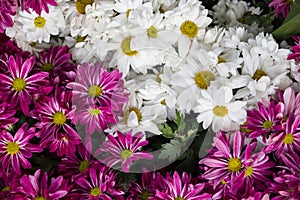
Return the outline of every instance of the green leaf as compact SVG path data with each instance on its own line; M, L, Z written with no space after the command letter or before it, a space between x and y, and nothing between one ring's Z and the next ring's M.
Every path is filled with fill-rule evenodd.
M181 123L181 117L180 113L176 110L176 119L174 119L175 124L176 122L177 127L179 127Z
M275 38L278 39L282 40L283 39L287 39L292 36L290 35L295 35L300 34L300 28L299 30L300 24L300 12L299 14L300 6L300 0L296 0L292 9L285 20L283 24L276 30L272 33Z
M170 126L166 123L160 127L160 131L161 131L164 137L169 138L174 138L175 135L174 132Z

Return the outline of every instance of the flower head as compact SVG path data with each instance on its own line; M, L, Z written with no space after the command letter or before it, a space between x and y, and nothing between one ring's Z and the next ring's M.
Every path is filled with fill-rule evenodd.
M57 6L57 2L56 4L55 0L32 0L30 1L23 1L23 3L22 5L24 10L30 11L29 10L29 8L32 8L39 16L41 13L43 9L47 14L49 11L48 4L53 6Z
M140 159L152 159L153 157L154 156L149 153L145 152L140 152L140 149L144 146L148 144L148 141L142 141L144 134L140 132L135 134L133 137L131 132L126 132L128 133L124 134L118 131L117 133L117 137L113 137L110 133L107 137L108 141L104 142L101 148L97 149L95 153L97 154L102 152L106 152L110 154L109 156L102 161L105 164L111 167L115 166L117 163L121 163L121 167L124 172L129 172L129 168L132 164L132 161L136 161Z
M269 7L274 7L275 9L277 19L279 15L281 12L283 16L285 18L286 18L294 2L294 0L273 0L269 5Z
M20 167L21 164L23 168L31 168L31 165L27 158L31 158L33 152L40 152L43 150L37 145L35 145L28 142L34 137L35 133L35 129L33 128L27 129L28 126L25 122L19 129L13 137L9 132L5 131L1 131L0 138L0 160L2 164L2 171L5 172L9 172L12 166L12 170L18 174L22 173L21 172Z

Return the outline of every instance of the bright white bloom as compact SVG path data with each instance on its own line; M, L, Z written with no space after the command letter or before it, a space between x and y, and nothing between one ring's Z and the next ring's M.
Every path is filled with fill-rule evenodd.
M198 105L193 109L195 113L199 113L197 120L199 123L203 122L203 128L206 129L212 124L212 128L215 132L221 129L226 131L237 130L242 123L246 120L246 112L244 108L247 102L239 101L234 101L232 91L232 89L228 87L223 87L219 88L212 88L208 90L201 90L201 96L198 100Z
M29 13L25 11L20 11L18 16L16 18L16 22L21 24L20 25L20 29L19 31L23 32L28 42L36 42L38 41L40 44L43 40L44 41L48 43L50 42L50 35L58 35L60 30L65 28L65 22L63 14L62 14L60 9L55 9L55 7L49 6L49 13L42 11L40 16L33 11L31 8Z

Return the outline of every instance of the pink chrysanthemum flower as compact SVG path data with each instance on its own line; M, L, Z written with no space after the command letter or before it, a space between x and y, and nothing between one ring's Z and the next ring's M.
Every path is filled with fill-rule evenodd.
M16 190L19 185L20 176L15 173L11 173L9 174L2 174L2 176L0 176L0 199L11 200L16 200Z
M21 1L22 9L28 11L29 11L29 8L32 8L39 16L41 13L43 9L47 14L49 11L48 4L53 6L57 6L57 2L56 4L55 0L19 0Z
M293 37L295 40L296 46L294 46L292 47L293 53L291 53L288 57L289 61L290 59L294 59L298 62L300 62L300 36L293 36Z
M17 0L0 0L0 33L3 33L6 28L8 27L12 27L13 25L13 23L12 16L16 14L16 11L18 7L18 3Z
M211 199L212 194L205 193L201 191L204 189L205 185L204 183L193 184L191 180L191 176L189 175L185 172L182 174L182 179L179 175L175 170L173 177L172 177L165 179L165 181L167 185L167 190L163 191L156 190L156 198L162 200L189 200L200 199L207 200Z
M77 179L82 176L86 175L87 171L96 164L98 164L98 162L91 154L91 147L87 146L87 148L82 144L76 145L77 151L76 153L67 154L58 165L60 175L61 173L65 178L70 178L71 182Z
M89 172L87 177L81 177L75 181L77 187L78 188L74 190L79 192L76 193L78 194L72 195L76 199L105 200L114 200L112 199L120 200L124 200L124 193L121 189L121 188L116 185L116 179L115 172L114 172L103 166L99 169L95 169L93 168L89 169Z
M122 79L122 74L117 70L113 70L112 72L108 72L101 64L94 66L94 64L83 64L78 66L77 78L76 82L74 82L67 84L67 88L73 89L74 100L79 100L78 104L85 105L93 105L96 103L103 107L108 107L115 111L119 111L122 107L128 100L127 96L124 89L124 83Z
M269 5L269 7L274 7L276 15L277 19L278 17L281 12L283 16L285 18L286 18L294 2L294 0L273 0Z
M45 72L41 72L30 75L32 69L35 61L34 57L27 59L23 64L21 58L17 56L16 60L13 56L9 57L8 67L7 65L10 74L9 76L5 74L0 74L1 92L7 95L10 100L10 105L15 108L19 104L24 114L27 115L29 111L29 106L31 103L31 95L38 92L39 87L44 84L46 84L45 79L49 74Z
M281 155L288 152L300 152L300 131L299 127L300 123L300 115L296 116L292 113L291 112L287 120L283 125L283 129L271 135L267 142L267 146L266 146L264 151L267 153L275 151L275 155L279 160L281 156Z
M75 125L80 124L81 126L85 125L85 129L87 134L91 134L95 132L95 131L102 132L106 129L108 124L116 124L116 119L115 115L111 109L110 107L100 107L95 105L93 106L85 106L81 108L76 109L74 116L73 122Z
M27 200L31 199L38 200L55 200L60 199L68 194L70 188L67 181L63 179L63 175L56 178L51 178L51 183L48 179L48 175L46 172L42 172L39 168L34 174L35 175L23 175L20 180L20 187L17 189L19 193L23 194L23 198Z
M129 172L129 169L132 164L133 161L136 161L142 159L152 159L153 155L149 153L145 152L141 152L140 149L144 146L148 144L148 141L142 141L144 134L141 132L136 133L133 137L131 132L127 132L125 135L122 133L118 131L117 133L117 137L115 137L111 135L107 135L108 141L104 142L102 146L102 147L97 150L96 149L95 155L98 155L100 153L106 152L110 154L110 156L109 156L103 160L101 160L102 162L110 167L112 167L119 163L121 163L121 167L124 172Z
M39 53L39 57L36 63L36 69L47 72L49 72L50 80L52 80L57 77L58 77L65 83L76 80L75 79L75 67L70 61L71 57L72 57L71 53L68 52L68 48L67 46L61 47L63 46L57 46L55 47L51 46L50 48Z
M29 143L29 140L33 138L35 134L35 129L31 128L27 130L27 125L25 122L19 129L13 137L9 132L5 131L1 131L0 138L0 160L2 164L2 171L7 173L10 172L10 167L11 165L13 171L19 174L21 173L20 166L21 164L23 168L31 168L31 165L27 158L31 158L33 152L40 152L43 150L37 145L36 145Z
M15 124L18 120L19 119L14 117L16 110L15 109L11 109L8 103L6 102L2 102L4 103L0 103L0 129L6 129L10 127L11 125Z
M44 144L44 140L52 141L53 138L57 138L60 130L61 128L66 135L67 133L70 137L77 138L78 134L70 124L73 118L74 110L72 110L69 102L68 101L68 91L60 91L56 87L56 93L54 97L49 97L48 102L44 102L40 104L37 104L36 112L34 117L38 116L38 120L41 120L34 125L41 130L37 131L37 136L42 138L41 139Z
M258 105L259 109L247 110L247 122L244 126L250 132L249 137L252 138L256 138L262 135L264 139L265 139L268 134L269 133L276 130L281 128L281 124L280 121L282 120L283 116L284 105L280 102L276 104L275 103L274 101L271 101L267 107L265 106L260 102L258 102Z
M299 93L296 95L294 90L290 87L284 90L284 92L280 91L278 91L278 95L280 102L282 102L284 105L284 110L283 115L284 113L284 118L289 116L290 113L294 113L296 115L300 115L300 93Z
M205 173L199 178L208 180L212 184L214 188L219 185L223 184L226 179L232 180L238 176L242 171L244 167L244 160L245 154L252 150L249 145L243 153L242 151L244 143L245 134L238 131L236 131L233 140L232 149L230 143L230 137L223 132L218 132L216 137L212 140L214 140L212 153L200 161L199 164L203 164L207 167L204 167ZM233 182L230 180L230 188L232 189Z

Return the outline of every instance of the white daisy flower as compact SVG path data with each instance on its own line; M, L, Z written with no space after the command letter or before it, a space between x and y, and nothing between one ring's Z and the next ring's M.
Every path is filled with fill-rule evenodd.
M18 17L17 15L16 21L21 24L21 30L24 34L28 42L37 42L41 43L43 41L49 43L50 41L50 35L58 35L60 30L65 28L65 22L63 14L62 14L60 9L55 9L55 7L49 6L49 14L44 11L41 12L41 15L36 14L31 8L29 13L25 11L20 11Z
M246 119L246 112L244 108L247 102L239 101L234 101L232 91L232 89L228 87L223 87L219 88L212 88L208 90L201 90L201 96L198 100L198 105L193 109L195 113L199 113L197 119L198 123L203 122L203 128L206 129L212 124L212 129L216 132L220 130L230 131L239 129L239 125L243 123Z

